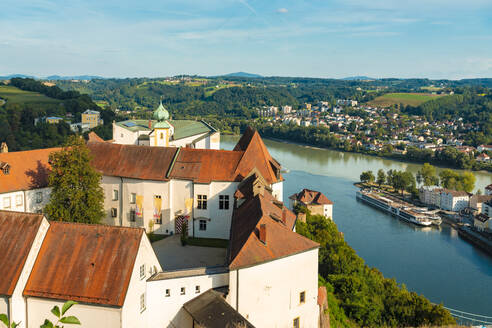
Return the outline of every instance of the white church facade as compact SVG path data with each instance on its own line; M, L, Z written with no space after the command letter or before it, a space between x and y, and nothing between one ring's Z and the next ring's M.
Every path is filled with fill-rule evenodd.
M220 149L220 132L204 121L186 120L171 120L169 113L161 103L154 112L152 120L129 120L118 122L113 122L113 142L117 144L134 145L142 145L156 147L186 147L200 149Z

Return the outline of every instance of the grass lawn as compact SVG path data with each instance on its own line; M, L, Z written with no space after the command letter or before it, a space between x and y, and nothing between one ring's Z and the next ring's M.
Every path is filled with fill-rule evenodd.
M151 243L153 243L157 241L161 240L167 237L168 237L168 235L156 234L152 233L148 233L147 235Z
M56 104L60 102L60 100L48 97L39 93L35 92L25 91L12 86L0 86L0 97L10 103L45 103L50 104L48 103Z
M228 240L223 239L211 238L204 238L188 237L187 240L187 245L206 247L225 248L227 248L228 244Z
M205 88L205 97L209 97L210 96L217 91L226 88L235 87L239 87L242 85L236 84L218 84L217 86L209 87Z
M430 100L436 99L445 95L435 95L427 93L389 93L376 98L367 103L372 106L383 107L388 107L394 104L399 104L401 103L405 105L415 106L419 106L421 104Z

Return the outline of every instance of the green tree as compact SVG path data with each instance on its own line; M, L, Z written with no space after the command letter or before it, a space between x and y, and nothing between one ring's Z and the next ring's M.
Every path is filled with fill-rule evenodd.
M103 204L104 196L103 191L100 185L101 175L90 165L91 155L83 139L79 137L72 136L61 151L50 154L50 161L52 169L49 178L49 185L52 189L50 202L46 205L45 212L49 219L63 221L89 223L99 223L104 216Z
M39 328L62 328L65 327L58 324L74 324L79 325L81 324L78 318L74 316L64 316L67 311L74 305L78 303L74 301L68 301L63 304L61 311L58 306L54 306L50 312L57 318L57 321L54 325L49 319L45 319L44 323Z
M377 173L377 179L376 181L381 188L381 185L385 183L386 181L386 175L383 169L379 169Z
M460 177L462 181L463 190L470 193L474 190L475 186L476 179L475 175L472 172L466 171L460 175Z
M439 182L438 178L436 174L436 168L428 163L424 163L423 167L418 171L421 177L422 181L425 186L437 185Z
M368 170L370 171L365 171L361 173L360 178L361 182L367 182L371 183L375 181L375 177L372 171Z

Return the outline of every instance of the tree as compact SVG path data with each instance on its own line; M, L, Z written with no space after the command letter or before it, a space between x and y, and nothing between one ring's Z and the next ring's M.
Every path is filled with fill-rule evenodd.
M39 328L61 328L65 327L58 324L74 324L79 325L81 324L78 318L74 316L64 316L67 311L74 305L78 303L73 301L72 301L68 301L63 304L61 311L58 306L54 306L50 312L55 315L58 321L54 324L49 320L45 319L44 323Z
M436 174L436 168L428 163L425 163L422 168L418 171L418 175L420 175L421 179L421 180L425 186L437 185L439 181Z
M379 187L381 187L381 185L385 183L386 179L386 175L383 169L379 169L377 173L377 178L376 182L378 183Z
M369 182L370 183L374 182L375 178L375 177L372 171L368 170L370 171L364 171L360 176L360 178L361 182L365 182L365 183Z
M475 186L476 179L475 175L471 172L465 171L460 176L460 177L462 181L463 190L470 193L474 190Z
M52 188L50 201L44 210L50 220L89 223L99 223L104 216L103 204L104 196L103 191L100 185L101 175L90 165L91 155L83 139L79 137L72 136L61 151L50 154L50 161L52 169L49 178L49 186Z

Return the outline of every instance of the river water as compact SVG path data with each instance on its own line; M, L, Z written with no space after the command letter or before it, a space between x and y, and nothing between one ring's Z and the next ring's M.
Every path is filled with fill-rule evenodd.
M397 219L356 200L354 182L359 181L360 172L371 169L375 174L379 168L411 171L415 174L421 165L406 163L359 154L346 153L291 144L268 140L264 140L272 156L291 172L284 174L284 202L288 205L288 197L304 188L308 188L321 191L334 202L334 220L348 243L366 262L369 266L378 268L384 275L406 285L408 289L424 295L433 302L463 311L492 316L492 258L460 238L454 229L444 224L438 228L420 228ZM476 187L481 189L492 182L492 174L481 172L475 172L477 179ZM232 149L239 138L231 136L222 136L222 149Z

